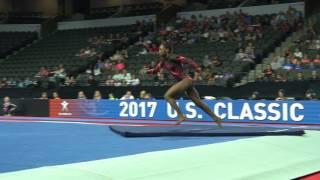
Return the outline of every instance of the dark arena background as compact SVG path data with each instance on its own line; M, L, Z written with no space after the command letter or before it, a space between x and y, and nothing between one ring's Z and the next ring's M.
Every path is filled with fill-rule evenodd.
M286 180L293 179L320 180L320 102L320 1L310 0L149 0L0 0L0 97L2 102L0 112L0 180L70 180L194 180L241 180Z

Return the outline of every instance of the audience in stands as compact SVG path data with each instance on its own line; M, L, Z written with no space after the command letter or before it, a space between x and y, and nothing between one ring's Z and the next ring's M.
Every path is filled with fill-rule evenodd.
M147 92L146 90L141 90L139 93L139 99L145 99L145 94L146 96Z
M109 93L108 96L108 100L116 100L117 99L114 95L113 93Z
M76 84L76 83L75 79L73 75L69 75L68 77L67 75L65 82L65 86L75 86Z
M64 83L65 79L66 81L66 76L67 74L63 64L60 64L58 68L49 74L53 77L53 79L54 81L59 84L62 83Z
M58 100L61 99L57 91L53 91L55 92L52 92L52 99Z
M37 78L45 78L49 77L50 72L49 71L47 66L42 66L44 67L41 67L39 71L35 76Z
M266 69L264 69L263 74L264 72L264 77L268 79L269 80L273 79L272 78L273 73L274 75L274 70L273 70L271 65L268 65Z
M134 99L136 98L132 95L131 91L127 91L120 99L121 100L127 100Z
M5 96L3 100L3 115L5 116L9 116L14 115L16 108L17 110L17 105L13 104L11 101L9 96Z
M305 94L305 100L317 100L317 96L316 92L312 89L308 89Z
M276 70L281 68L284 63L285 60L284 57L280 56L277 56L273 53L272 55L271 66L273 70Z
M313 70L311 73L311 78L309 79L314 80L320 80L320 78L318 72L319 71Z
M130 86L135 86L140 85L140 79L135 76L136 75L131 75L129 79L126 80L126 84Z
M251 97L250 95L249 100L259 100L260 99L259 96L259 92L258 91L254 91L253 93L252 91Z
M47 100L48 99L48 95L47 92L42 92L40 98L38 99Z
M93 98L95 100L101 100L102 99L102 95L100 91L98 90L97 89L94 93Z
M278 101L287 100L287 97L285 95L285 90L283 89L279 89L278 93L278 97L274 100Z
M77 99L83 99L81 100L87 99L86 95L85 95L84 91L79 91L78 94Z
M217 41L223 43L231 41L235 41L239 42L239 51L235 56L234 61L255 63L257 58L255 42L264 37L265 25L272 24L275 30L280 30L284 32L291 32L301 20L301 15L293 9L289 9L288 13L281 13L277 15L273 15L270 19L266 18L253 17L242 12L232 13L227 13L218 17L193 16L189 19L177 17L175 21L168 24L161 25L158 32L154 33L149 32L147 36L140 36L135 45L143 48L137 55L148 54L157 54L158 50L158 45L163 41L167 41L173 45L178 44L193 44L203 41ZM107 71L110 76L105 76L104 84L118 86L129 85L130 78L126 78L118 71L127 69L126 64L131 62L126 62L128 58L128 53L123 53L123 51L117 51L110 59L98 61L97 66L98 75ZM214 84L215 80L220 77L226 80L235 76L232 72L224 72L224 74L213 74L209 71L215 71L215 68L220 67L224 68L223 59L217 58L210 60L214 56L207 56L203 63L204 71L209 72L201 74L199 79L203 79L210 84ZM109 43L120 41L126 42L128 35L114 34L110 34L108 38L100 37L94 37L88 40L92 45L103 44L107 38ZM283 57L277 57L277 60L273 60L271 64L272 71L280 68L283 63ZM160 82L155 82L155 85L164 85L164 75L158 74L155 80ZM139 72L139 77L144 77L147 65L144 65ZM291 62L288 67L292 68L299 69L299 63L293 67ZM269 79L277 79L277 74L273 74ZM101 65L104 61L104 67Z
M253 57L248 56L250 55L248 54L252 52L243 52L245 51L241 48L240 47L239 51L235 56L234 61L247 62L254 63L253 59L251 58Z

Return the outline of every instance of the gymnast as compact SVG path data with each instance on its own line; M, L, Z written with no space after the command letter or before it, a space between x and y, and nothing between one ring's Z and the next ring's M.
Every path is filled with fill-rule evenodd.
M179 80L179 81L168 89L164 96L166 100L177 113L179 117L179 119L176 123L177 126L187 119L185 115L181 111L176 102L175 98L179 93L185 92L188 96L195 104L197 106L207 113L217 124L220 128L222 127L221 122L222 119L213 113L207 105L201 101L200 97L198 92L194 86L194 81L192 77L185 73L186 68L184 66L188 65L192 67L195 71L196 76L201 73L201 67L191 60L183 56L171 54L172 49L168 43L162 43L159 48L160 59L156 66L151 69L148 69L147 72L149 74L154 74L158 72L162 69L168 70L175 78Z

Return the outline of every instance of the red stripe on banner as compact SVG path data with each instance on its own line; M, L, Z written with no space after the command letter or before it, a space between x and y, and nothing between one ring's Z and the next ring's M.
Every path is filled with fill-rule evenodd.
M25 119L30 119L35 118L32 120L45 119L50 119L54 120L55 118L62 119L70 121L85 120L88 122L96 120L128 120L126 121L141 123L141 122L154 123L158 123L156 124L162 123L166 124L171 123L173 123L177 120L171 119L173 120L154 120L140 119L120 118L96 118L88 117L90 118L82 117L63 117L59 116L47 117L42 117L22 116L11 116L9 117L0 117L0 119L9 119L13 120L15 119L20 120L20 118ZM320 127L320 124L301 124L273 123L253 122L234 122L222 121L222 124L233 124L256 125L266 125L285 126L305 126L316 127ZM207 121L195 120L193 121L187 120L183 122L185 122L189 123L210 124L214 123L214 121Z
M320 180L320 171L317 171L317 172L303 176L295 179L293 180Z
M129 120L134 122L135 121L155 121L153 122L162 121L166 121L173 122L178 121L175 119L170 119L172 120L166 119L159 119L155 120L139 119L121 118L108 118L102 117L104 118L94 117L80 117L74 116L70 117L52 116L49 118L57 118L74 119L78 119L97 120L104 120L102 119L109 120ZM302 124L282 123L274 123L256 122L234 122L222 121L223 124L244 124L263 125L267 125L286 126L320 126L320 124ZM187 120L183 122L201 123L215 123L213 120L209 121L200 120L196 120L190 121L191 120Z

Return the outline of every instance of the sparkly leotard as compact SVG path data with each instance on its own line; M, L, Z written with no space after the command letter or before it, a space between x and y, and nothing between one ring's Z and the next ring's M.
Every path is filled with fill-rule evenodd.
M173 76L180 80L187 78L192 80L192 78L187 74L183 71L185 70L183 66L186 64L186 65L190 65L196 72L200 72L199 65L183 56L170 55L168 58L168 60L162 61L161 61L153 68L148 70L147 73L150 74L154 74L160 71L160 69L165 69L169 71Z

